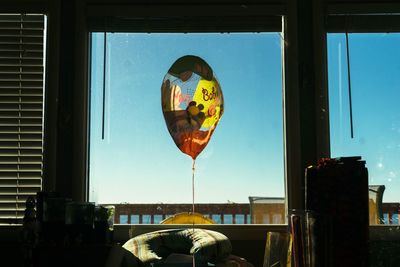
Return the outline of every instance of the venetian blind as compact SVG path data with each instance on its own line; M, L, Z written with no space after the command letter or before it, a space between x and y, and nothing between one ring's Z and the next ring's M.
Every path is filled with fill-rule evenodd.
M44 66L43 62L44 48L44 15L12 14L0 14L0 224L6 224L21 223L24 214L25 202L28 196L35 195L37 191L41 190L42 181L43 137L43 120Z

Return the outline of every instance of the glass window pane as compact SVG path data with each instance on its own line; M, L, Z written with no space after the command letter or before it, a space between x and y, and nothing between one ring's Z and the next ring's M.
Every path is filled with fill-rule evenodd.
M383 224L389 224L389 214L388 213L384 213L383 216Z
M245 216L244 218L244 214L236 214L235 217L235 223L238 224L242 224L246 223L244 221Z
M131 224L139 224L140 223L139 219L139 215L132 215L130 216L131 220Z
M128 215L120 215L119 221L120 219L120 224L128 224Z
M159 224L163 219L162 220L162 215L157 214L155 215L154 216L154 222L152 223L156 224Z
M232 224L233 222L233 215L231 214L225 214L223 215L224 217L224 224Z
M389 219L390 206L399 203L400 179L400 111L398 101L400 97L400 77L399 73L400 65L400 33L361 33L349 34L349 56L351 80L351 98L354 133L354 138L351 138L350 129L350 104L348 91L346 41L345 34L328 34L329 90L331 148L332 157L347 156L361 156L366 162L369 174L370 194L372 185L384 185L382 210L387 211L384 217L385 224L393 223ZM370 200L370 216L374 204L378 202ZM380 220L373 221L370 217L370 224L380 223ZM375 212L375 216L379 216L379 212Z
M221 214L212 214L212 217L211 218L215 223L220 224L221 224L222 220L221 219Z
M399 219L398 216L399 218L398 214L393 214L391 224L396 225L400 224L399 223Z
M222 88L225 106L224 113L209 143L196 159L195 172L195 203L211 203L203 214L223 213L226 203L238 203L237 210L228 211L233 214L239 212L250 213L249 196L284 197L283 137L281 33L243 33L227 34L213 33L169 34L107 33L107 42L104 48L104 33L92 33L90 131L90 181L89 200L98 203L133 203L131 205L162 203L169 206L162 210L163 214L174 212L190 212L192 201L192 159L176 147L166 127L161 108L161 84L166 73L174 61L184 55L196 55L202 58L211 66ZM152 223L142 213L142 223Z
M252 223L250 214L247 214L246 217L247 224L248 224Z
M151 224L151 215L147 214L143 214L145 215L142 215L142 224Z

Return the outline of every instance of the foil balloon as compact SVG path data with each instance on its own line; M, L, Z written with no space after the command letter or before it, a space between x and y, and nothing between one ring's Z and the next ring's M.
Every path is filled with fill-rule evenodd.
M212 69L204 60L199 57L191 55L186 55L176 60L169 69L163 80L161 91L161 98L163 115L169 132L175 143L180 150L194 159L198 156L208 143L223 113L224 108L222 91Z

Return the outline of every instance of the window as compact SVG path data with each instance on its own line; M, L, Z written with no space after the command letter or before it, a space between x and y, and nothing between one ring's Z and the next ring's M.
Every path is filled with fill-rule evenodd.
M330 33L328 39L329 82L331 149L333 157L341 156L360 155L366 162L368 170L370 185L385 185L382 208L385 224L395 224L400 200L398 194L400 190L400 112L398 101L400 94L400 52L398 48L400 44L400 33L348 33L349 57L349 62L347 62L346 45L346 33ZM350 66L351 106L348 90L348 70ZM351 138L351 122L353 126L354 134Z
M151 204L176 205L175 213L192 211L192 160L175 146L166 128L161 108L161 85L163 78L174 61L185 55L196 55L204 59L212 68L222 88L225 104L225 112L208 145L196 160L195 173L195 210L204 214L215 214L221 224L223 214L249 213L248 196L253 195L276 197L284 197L282 86L282 37L279 32L205 33L130 33L92 32L91 37L91 60L90 155L89 194L90 200L99 203L128 203L125 205ZM153 223L143 215L142 223ZM149 216L161 213L155 209ZM200 206L209 203L206 211ZM172 213L164 208L163 212ZM231 216L229 223L234 222Z
M41 191L42 167L43 137L44 55L45 21L44 15L14 14L0 14L0 224L7 224L22 223L26 199L30 196L35 196L37 191Z

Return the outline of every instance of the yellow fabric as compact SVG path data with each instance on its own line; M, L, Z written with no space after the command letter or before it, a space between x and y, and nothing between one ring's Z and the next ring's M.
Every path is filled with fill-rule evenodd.
M183 213L179 213L174 215L174 216L167 218L160 222L160 224L215 224L215 222L199 213L193 213L185 212Z

